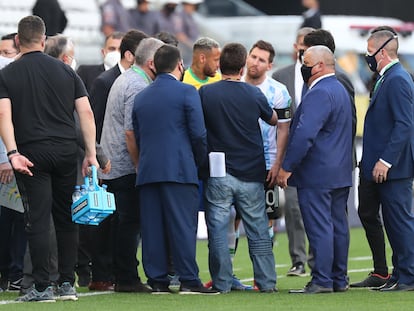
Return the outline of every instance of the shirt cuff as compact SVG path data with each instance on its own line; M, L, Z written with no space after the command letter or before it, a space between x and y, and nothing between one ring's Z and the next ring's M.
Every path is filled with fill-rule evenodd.
M391 166L393 165L388 162L380 158L379 161L383 163L383 164L389 168L393 167Z

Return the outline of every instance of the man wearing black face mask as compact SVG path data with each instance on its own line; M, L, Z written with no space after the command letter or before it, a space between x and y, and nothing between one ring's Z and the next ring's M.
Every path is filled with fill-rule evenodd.
M310 247L314 257L314 264L312 270L312 279L303 289L290 291L290 293L314 294L346 291L348 287L347 270L347 265L349 241L349 231L347 217L347 203L349 188L352 184L352 121L351 100L343 85L338 81L335 75L335 63L333 54L326 46L314 46L305 51L303 65L301 69L303 78L309 87L293 119L286 154L278 176L278 185L285 189L289 178L289 184L297 187L299 203Z
M411 77L399 62L397 54L398 46L398 39L395 34L387 30L382 30L371 34L368 40L366 60L371 70L379 72L379 77L375 84L364 122L363 148L360 166L361 172L360 181L372 189L372 198L381 205L384 224L393 253L393 272L390 279L379 291L414 291L414 246L412 242L414 238L414 215L412 211L412 185L414 174L414 130L413 111L414 84Z
M289 252L292 264L286 275L291 276L304 276L306 271L305 268L306 262L311 265L307 258L305 231L299 206L297 195L297 191L295 187L289 186L285 189L285 209L284 207L286 231L289 243ZM273 73L272 78L284 84L285 84L292 99L291 106L291 114L293 115L300 104L302 96L303 90L308 88L304 83L300 68L301 69L304 50L306 47L304 44L304 36L316 30L310 27L306 27L298 30L294 46L294 57L295 63L281 69Z
M365 231L372 255L373 263L373 271L370 272L366 278L361 281L350 284L350 287L355 287L359 288L363 287L379 289L383 287L390 287L395 284L395 280L390 277L387 263L384 231L380 213L380 203L376 196L376 184L371 182L365 182L365 179L360 177L358 189L358 200L359 198L358 214ZM379 77L379 74L376 70L377 66L375 56L367 56L369 61L373 58L375 65L371 65L374 71L370 84L370 99L374 91L375 84ZM391 31L395 36L397 34L394 29L388 26L380 26L371 31L371 33L384 30Z

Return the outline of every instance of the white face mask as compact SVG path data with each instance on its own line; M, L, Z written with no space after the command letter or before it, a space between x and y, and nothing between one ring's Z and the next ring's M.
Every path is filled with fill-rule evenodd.
M14 61L14 58L8 58L0 55L0 69L1 69L10 63Z
M104 60L104 65L107 67L111 68L115 66L120 60L121 59L121 55L119 51L111 51L106 54Z
M75 59L73 58L70 66L75 72L76 70L77 63Z

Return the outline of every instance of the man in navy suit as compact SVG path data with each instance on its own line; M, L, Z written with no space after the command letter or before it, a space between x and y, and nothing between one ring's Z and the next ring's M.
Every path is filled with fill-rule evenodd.
M374 32L368 39L366 60L371 70L376 71L380 74L374 88L373 94L366 115L364 124L363 145L362 157L360 165L361 173L361 183L372 183L375 188L376 198L381 205L384 225L393 253L393 270L391 279L379 291L401 291L414 290L414 215L412 211L412 185L414 173L414 132L413 109L414 85L411 77L398 61L398 37L388 30Z
M179 294L213 294L218 292L203 287L198 275L199 271L196 261L196 236L199 204L197 167L206 160L206 131L200 99L195 87L179 82L184 72L184 68L179 50L172 45L164 45L158 49L154 56L154 63L157 74L155 81L139 93L135 99L132 117L135 136L139 154L139 162L136 184L139 188L140 199L143 266L153 293L170 293L168 273L169 263L168 253L169 243L174 266L181 282Z
M351 100L349 95L342 84L336 79L334 55L326 46L312 46L305 52L303 65L301 70L304 81L309 87L293 119L286 155L278 176L278 184L283 188L287 188L287 181L290 176L289 183L297 187L299 203L311 250L314 256L314 265L312 269L312 280L302 289L289 291L293 293L302 293L307 294L339 292L346 291L348 286L347 275L347 265L349 241L349 231L347 217L347 203L349 188L352 184L352 123Z

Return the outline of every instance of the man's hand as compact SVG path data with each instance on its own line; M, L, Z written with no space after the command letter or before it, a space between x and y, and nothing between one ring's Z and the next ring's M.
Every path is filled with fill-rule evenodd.
M293 173L289 172L286 171L282 168L280 168L277 178L277 183L282 189L286 189L288 185L287 183L288 179L292 174Z
M12 166L7 162L5 162L0 164L0 183L5 184L10 183L12 180L14 175Z
M277 182L277 178L280 167L280 165L278 165L275 163L271 168L268 173L266 179L266 181L269 187L273 187Z
M375 165L372 173L374 181L377 183L382 183L386 181L389 168L382 162L381 161L377 161Z
M83 177L87 176L89 173L89 167L93 165L98 169L100 167L95 155L93 156L85 156L85 157L82 164L82 173Z
M24 156L20 154L14 154L16 155L12 155L9 159L12 166L14 170L18 171L20 173L25 174L33 177L33 173L31 172L29 168L34 166L34 164Z

